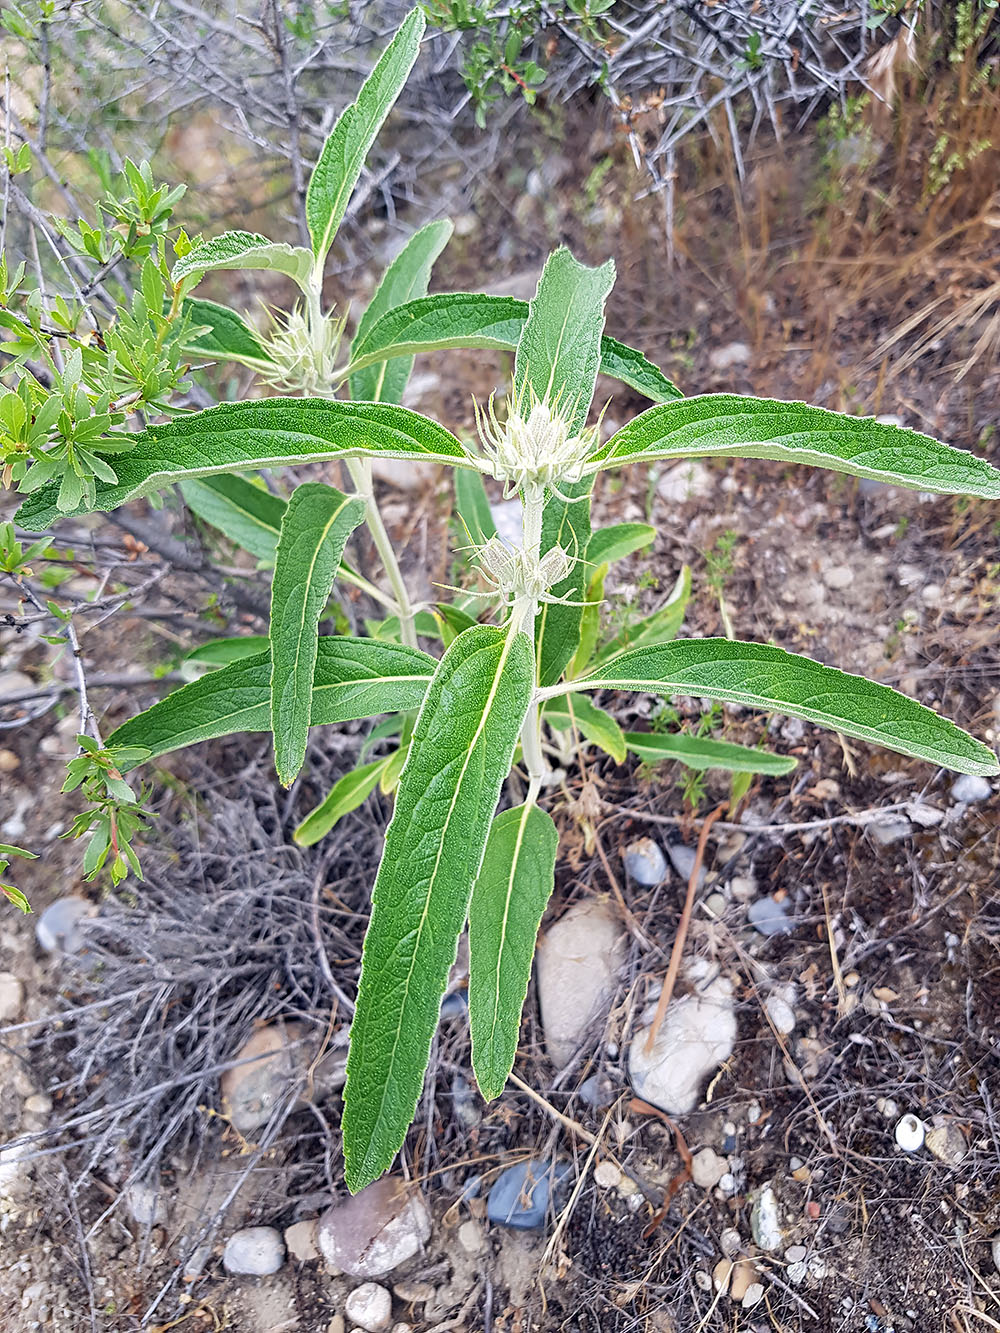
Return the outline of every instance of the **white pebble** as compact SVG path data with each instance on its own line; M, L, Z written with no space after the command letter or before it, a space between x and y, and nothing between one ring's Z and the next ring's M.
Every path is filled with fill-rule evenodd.
M285 1257L284 1241L279 1231L269 1227L252 1227L234 1233L227 1241L223 1256L223 1265L227 1272L240 1275L261 1276L275 1273L282 1267Z
M600 1161L594 1169L594 1181L601 1188L609 1189L616 1188L621 1184L622 1178L620 1170L611 1161Z
M373 1282L367 1282L356 1288L350 1293L345 1304L345 1312L349 1320L370 1333L380 1333L389 1327L391 1316L391 1295L387 1289Z
M991 1244L991 1249L993 1261L996 1268L1000 1273L1000 1236L994 1238Z
M764 1289L763 1284L758 1282L750 1284L742 1300L742 1308L746 1310L752 1309L763 1299L764 1293Z
M765 1007L767 1014L778 1033L784 1036L790 1035L796 1027L796 1016L794 1010L784 997L777 993L772 993L765 1002Z
M906 1114L897 1123L895 1129L895 1139L898 1146L907 1153L913 1153L919 1151L924 1142L926 1130L925 1123L913 1114Z
M972 775L963 774L952 784L951 793L954 801L964 803L981 802L989 799L993 793L991 785L984 777Z

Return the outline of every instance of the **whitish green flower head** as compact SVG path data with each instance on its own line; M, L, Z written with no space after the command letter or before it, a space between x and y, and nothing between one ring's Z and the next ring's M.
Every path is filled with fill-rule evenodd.
M272 387L295 394L328 394L335 376L335 362L347 316L339 319L324 315L317 320L310 319L300 306L296 306L289 314L272 314L272 332L264 343L273 366L261 375Z
M569 423L573 404L565 404L565 417L558 399L552 404L541 400L530 390L526 403L524 396L508 398L506 416L502 426L497 418L492 395L485 410L475 403L477 423L483 454L493 476L504 483L505 498L520 490L526 502L539 499L547 487L563 499L559 487L580 481L598 440L598 430L594 426L572 434Z
M508 546L497 537L491 537L477 552L477 559L485 577L508 600L549 601L548 590L567 576L573 563L561 546L554 546L540 558L535 553L518 546Z

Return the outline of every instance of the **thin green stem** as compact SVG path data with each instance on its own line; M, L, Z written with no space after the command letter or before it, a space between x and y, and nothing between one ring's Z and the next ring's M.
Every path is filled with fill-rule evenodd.
M533 802L552 772L541 743L539 700L533 697L523 725L521 737L522 753L529 779L528 802ZM544 503L544 494L529 492L523 496L522 538L524 548L537 562L540 552ZM527 599L523 602L519 599L513 608L512 619L519 629L523 625L531 640L534 652L534 629L538 606L534 599ZM535 668L537 680L537 662Z
M374 497L370 461L365 459L347 459L347 466L358 493L364 499L366 508L365 521L382 562L398 608L401 640L405 646L416 648L417 640L415 625L415 613L393 547Z

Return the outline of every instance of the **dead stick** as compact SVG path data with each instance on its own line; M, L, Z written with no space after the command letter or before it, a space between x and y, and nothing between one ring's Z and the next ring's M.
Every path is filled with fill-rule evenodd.
M653 1021L648 1032L644 1050L648 1056L652 1051L674 990L693 909L695 895L709 834L713 823L724 813L728 806L728 802L724 802L707 816L702 825L693 866L689 880L685 901L672 950L666 975Z

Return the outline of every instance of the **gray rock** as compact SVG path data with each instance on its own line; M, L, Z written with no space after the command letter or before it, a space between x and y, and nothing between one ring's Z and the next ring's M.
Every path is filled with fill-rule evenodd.
M658 843L647 836L631 842L623 852L623 863L627 873L636 883L646 886L654 886L660 884L667 874L667 861Z
M992 1240L991 1245L991 1252L994 1265L999 1273L1000 1271L1000 1235Z
M796 926L789 914L789 905L787 900L778 901L769 895L752 902L748 909L748 919L758 932L769 937L793 932Z
M373 1282L366 1282L352 1291L347 1298L345 1305L345 1313L348 1319L367 1333L381 1333L388 1328L391 1320L392 1303L390 1292L385 1288Z
M578 1089L578 1095L585 1104L596 1110L606 1109L615 1101L615 1087L608 1075L594 1074L584 1081Z
M873 840L881 847L888 847L906 839L912 835L913 827L909 819L901 815L884 817L868 825L868 830Z
M770 1252L776 1250L781 1246L783 1237L778 1200L771 1183L767 1183L753 1195L751 1210L751 1229L754 1240L760 1249Z
M0 705L4 703L5 698L29 692L36 688L35 682L23 672L15 670L0 672Z
M614 993L617 975L624 958L624 936L617 918L606 904L590 899L578 903L543 934L536 954L537 982L542 1024L548 1055L557 1067L566 1066L593 1023L603 1015Z
M569 1180L573 1166L567 1162L552 1163L541 1160L529 1160L515 1165L504 1171L496 1181L487 1199L487 1215L491 1222L517 1230L533 1230L541 1227L545 1221L550 1195L554 1186L557 1197L563 1184Z
M745 342L736 341L714 349L709 354L708 360L712 369L718 371L728 370L734 366L747 363L751 358L751 350Z
M223 1267L231 1274L254 1276L263 1276L275 1273L282 1267L285 1259L284 1243L280 1232L271 1227L251 1227L234 1233L227 1242L223 1254Z
M951 793L953 798L956 802L967 803L979 802L989 800L993 793L992 785L983 777L973 775L963 774L952 784Z
M23 983L10 972L1 972L0 977L0 1024L11 1022L17 1019L20 1014L24 997L24 990Z
M383 1177L354 1196L334 1204L320 1216L317 1229L318 1245L329 1270L363 1278L375 1278L391 1271L415 1255L430 1236L431 1220L422 1196L417 1192L411 1192L399 1178Z
M85 931L80 924L96 914L96 906L81 897L71 896L55 900L40 916L35 927L36 937L41 948L50 953L76 954L84 951L86 940Z
M672 840L667 843L667 854L674 869L685 885L689 882L694 867L696 856L696 850L684 843ZM707 874L703 865L699 870L697 884L701 887Z
M732 984L725 978L717 975L710 979L709 965L699 959L689 970L689 976L697 983L694 993L671 1001L651 1052L646 1050L649 1028L656 1006L651 1006L643 1016L643 1024L630 1045L628 1066L632 1086L637 1096L671 1115L685 1114L696 1108L704 1081L732 1054L737 1033Z

